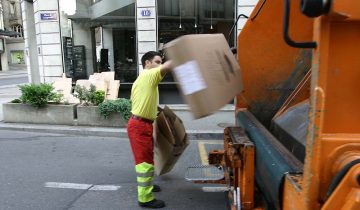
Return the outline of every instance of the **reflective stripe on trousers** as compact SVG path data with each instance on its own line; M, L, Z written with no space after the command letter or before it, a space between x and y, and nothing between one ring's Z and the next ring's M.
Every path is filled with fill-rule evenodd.
M141 163L136 165L135 169L137 176L138 201L143 202L148 202L154 199L153 192L152 193L153 187L153 181L154 169L154 165L144 162Z

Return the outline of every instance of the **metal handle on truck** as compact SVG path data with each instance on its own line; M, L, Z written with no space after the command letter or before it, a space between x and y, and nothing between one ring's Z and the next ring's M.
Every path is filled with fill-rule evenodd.
M317 47L317 43L315 42L296 42L292 40L289 36L288 31L289 25L290 7L290 0L285 0L284 18L283 23L283 36L286 43L290 46L297 48L315 48Z

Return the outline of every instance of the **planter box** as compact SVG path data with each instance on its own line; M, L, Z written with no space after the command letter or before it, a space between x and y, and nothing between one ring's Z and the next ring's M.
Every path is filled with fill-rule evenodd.
M76 104L70 105L61 105L49 104L45 107L41 108L37 108L26 104L12 103L4 103L3 106L3 112L4 122L21 123L30 123L49 124L74 125L74 118L76 110Z
M77 106L77 125L88 126L112 127L126 127L127 123L122 117L120 113L115 113L111 115L107 118L105 119L99 115L97 106Z

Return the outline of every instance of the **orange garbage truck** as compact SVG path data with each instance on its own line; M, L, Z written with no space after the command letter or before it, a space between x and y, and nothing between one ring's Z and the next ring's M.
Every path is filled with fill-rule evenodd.
M197 182L220 183L228 185L228 196L232 209L295 209L302 210L333 209L360 210L360 0L260 0L239 35L237 41L237 56L244 82L244 91L236 97L236 127L229 127L224 130L224 149L209 152L209 163L223 174L205 180L193 179Z

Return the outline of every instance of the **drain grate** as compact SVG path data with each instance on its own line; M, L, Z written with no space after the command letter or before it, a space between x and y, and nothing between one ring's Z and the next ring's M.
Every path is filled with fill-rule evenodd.
M212 165L195 165L188 167L187 170L185 177L186 180L191 181L213 181L220 180L224 178L224 172L222 167L220 165L219 167Z

